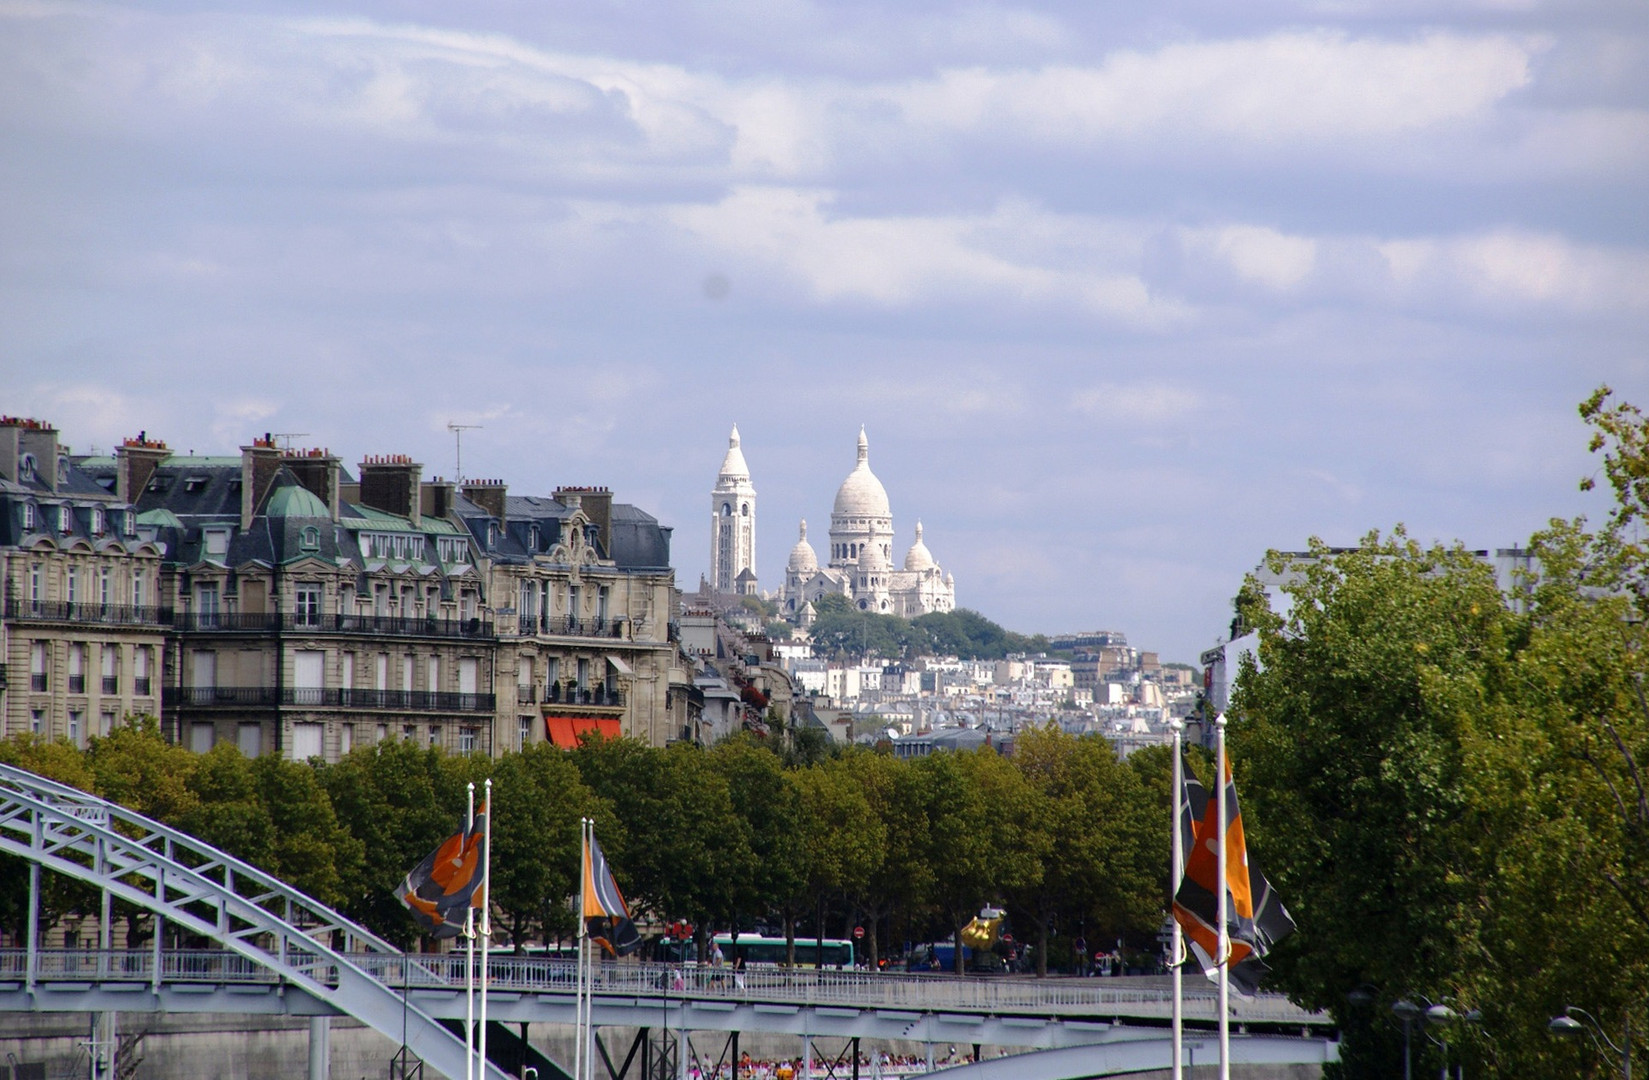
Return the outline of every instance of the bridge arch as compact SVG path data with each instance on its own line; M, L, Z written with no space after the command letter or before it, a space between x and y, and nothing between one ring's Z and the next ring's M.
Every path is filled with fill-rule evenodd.
M412 958L360 925L278 879L187 834L114 803L11 766L0 764L0 851L27 858L33 865L78 879L232 951L412 1051L431 1068L453 1079L466 1074L464 1041L345 954L353 950ZM506 1075L488 1062L485 1080L506 1080ZM152 978L160 979L161 965L154 964Z

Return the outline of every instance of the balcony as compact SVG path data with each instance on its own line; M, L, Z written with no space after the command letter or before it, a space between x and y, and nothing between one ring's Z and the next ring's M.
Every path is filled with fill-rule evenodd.
M591 687L583 687L555 683L547 687L544 698L545 705L622 709L625 703L624 692L601 684Z
M273 707L280 706L382 710L402 712L490 713L495 710L495 694L428 691L397 691L325 688L220 686L216 687L169 687L164 689L163 700L168 707L197 708L247 706Z
M37 601L8 597L4 603L5 618L26 621L55 622L106 625L160 626L171 621L171 612L167 609L151 606L133 606L61 601Z
M308 612L257 613L205 612L180 612L174 616L173 627L181 632L241 632L270 633L276 631L317 634L343 634L470 639L489 639L495 636L493 623L479 619L447 619L425 616L379 616Z
M519 618L516 633L522 637L544 635L607 638L623 638L626 619L582 618L568 615Z
M42 672L31 672L30 679L30 690L33 692L46 692L48 689L48 677L46 673Z
M536 686L530 685L517 685L517 702L527 704L536 703L538 699L538 691Z
M67 677L68 691L71 694L85 694L86 679L84 675L78 675L72 674Z
M134 677L134 683L133 692L135 697L146 697L152 695L152 681L150 677L146 676Z

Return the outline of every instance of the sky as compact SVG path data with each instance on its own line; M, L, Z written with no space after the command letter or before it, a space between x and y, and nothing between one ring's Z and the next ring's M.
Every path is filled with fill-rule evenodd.
M465 424L463 471L529 493L599 483L672 525L678 582L690 590L708 567L709 492L735 421L758 493L758 575L776 589L802 517L822 548L835 489L852 466L861 423L895 514L897 562L920 518L933 556L956 576L958 601L1020 631L1123 630L1134 645L1186 663L1219 638L1242 577L1266 552L1406 525L1411 535L1487 548L1519 544L1551 517L1606 512L1577 482L1597 470L1575 405L1601 383L1649 407L1649 13L1640 0L1274 0L1041 4L768 0L94 4L0 0L0 411L49 419L78 453L145 431L179 450L227 454L265 431L342 455L409 453L431 474L454 474L453 422Z

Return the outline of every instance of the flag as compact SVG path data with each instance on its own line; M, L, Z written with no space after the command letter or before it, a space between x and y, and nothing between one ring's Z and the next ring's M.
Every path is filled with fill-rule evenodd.
M584 852L583 869L583 917L586 921L588 937L600 943L610 955L627 955L640 945L639 935L630 917L630 913L592 829Z
M484 803L469 828L460 830L448 838L407 875L399 890L399 899L409 910L422 931L439 940L456 937L464 931L467 909L483 907L485 900L483 882L487 807Z
M1235 786L1228 761L1225 774L1228 827L1224 833L1227 855L1227 921L1230 949L1229 976L1232 984L1243 996L1253 996L1268 968L1262 961L1273 945L1295 929L1295 925L1262 872L1248 858ZM1218 870L1219 842L1218 803L1187 769L1182 769L1184 779L1179 823L1185 857L1182 882L1174 899L1174 916L1184 930L1192 956L1209 979L1218 979Z

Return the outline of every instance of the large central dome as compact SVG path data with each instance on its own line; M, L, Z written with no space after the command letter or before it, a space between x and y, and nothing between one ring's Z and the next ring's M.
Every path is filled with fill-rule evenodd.
M891 518L891 512L888 497L884 487L868 466L868 440L862 427L858 441L856 465L840 486L834 501L833 516L837 518Z

